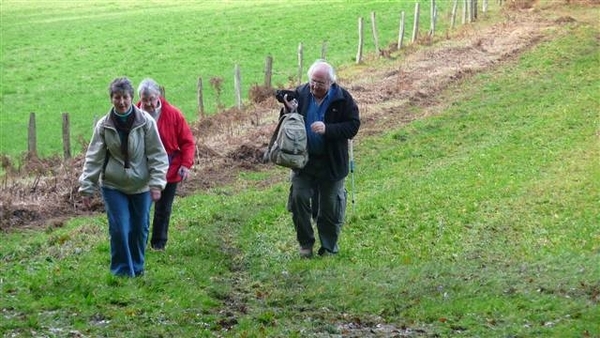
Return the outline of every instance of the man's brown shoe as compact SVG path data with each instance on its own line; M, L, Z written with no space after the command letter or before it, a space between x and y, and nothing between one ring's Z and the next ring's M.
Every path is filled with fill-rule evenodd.
M313 256L313 252L312 248L306 248L300 247L299 252L300 256L303 258L310 258Z

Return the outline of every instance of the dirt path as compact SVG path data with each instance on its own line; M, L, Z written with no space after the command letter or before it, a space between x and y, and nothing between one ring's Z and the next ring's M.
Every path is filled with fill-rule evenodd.
M399 126L435 113L443 108L443 104L437 101L436 95L453 83L512 59L547 37L546 31L577 20L567 17L551 20L533 11L526 10L506 11L504 21L487 27L477 24L459 27L460 32L448 39L420 48L408 46L402 57L381 62L377 60L368 61L362 65L338 71L339 83L349 89L359 104L363 124L356 140ZM197 157L192 177L180 188L180 194L184 195L232 182L240 170L265 170L271 167L260 162L276 120L278 107L276 101L271 98L267 101L241 111L229 111L198 121L193 127L198 142ZM103 205L97 198L92 212L82 210L77 190L77 178L82 167L82 156L67 163L55 164L63 161L56 159L29 161L21 171L32 173L33 177L25 178L18 173L6 175L0 183L0 230L7 231L19 228L60 227L66 219L74 216L103 212ZM406 113L411 105L425 107L423 115L419 116Z

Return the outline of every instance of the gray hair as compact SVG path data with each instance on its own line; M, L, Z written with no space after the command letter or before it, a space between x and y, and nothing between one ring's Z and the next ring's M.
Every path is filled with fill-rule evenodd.
M336 81L336 76L334 68L327 62L323 59L317 59L309 68L307 74L310 80L312 78L312 74L318 69L322 68L326 68L329 76L329 80L333 83L337 82Z
M160 96L161 92L160 87L157 82L150 78L145 78L147 79L142 80L138 87L138 94L141 98L142 95L155 95Z
M109 94L111 98L112 98L114 94L120 93L124 93L129 94L133 99L134 95L134 90L133 85L129 78L125 77L119 77L121 78L116 78L110 83L109 88Z

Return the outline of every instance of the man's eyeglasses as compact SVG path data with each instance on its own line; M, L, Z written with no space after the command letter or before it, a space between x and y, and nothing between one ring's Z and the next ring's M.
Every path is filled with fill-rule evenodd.
M326 82L314 80L310 79L312 80L309 81L310 85L317 87L324 88L326 88L328 84L328 82Z

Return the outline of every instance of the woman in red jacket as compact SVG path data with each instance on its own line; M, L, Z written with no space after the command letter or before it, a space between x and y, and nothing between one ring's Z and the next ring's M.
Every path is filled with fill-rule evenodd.
M155 202L155 206L150 244L152 249L159 250L164 250L168 239L168 231L172 207L178 183L186 179L193 164L195 151L195 143L193 135L183 115L179 109L172 105L162 96L159 85L153 79L144 79L138 87L138 93L140 100L136 105L154 117L157 122L160 137L169 159L169 167L166 178L167 184L160 199Z

